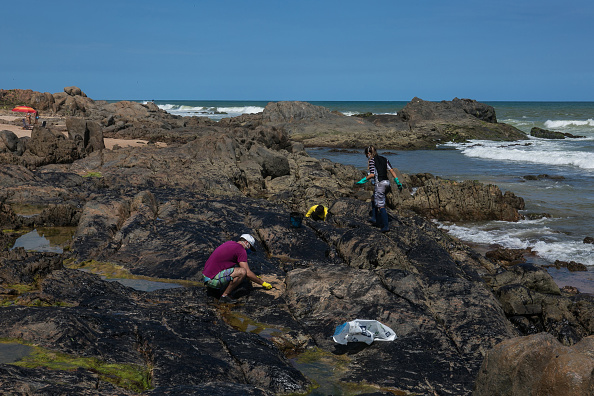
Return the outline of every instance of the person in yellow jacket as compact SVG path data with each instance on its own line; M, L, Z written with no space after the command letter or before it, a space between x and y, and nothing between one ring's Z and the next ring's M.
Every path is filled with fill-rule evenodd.
M322 205L315 205L310 208L306 214L306 217L311 217L313 220L320 221L318 220L325 221L328 214L328 209Z

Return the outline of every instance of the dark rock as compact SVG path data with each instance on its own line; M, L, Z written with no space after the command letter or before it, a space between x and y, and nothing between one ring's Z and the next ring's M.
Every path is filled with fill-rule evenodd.
M498 247L497 249L490 251L486 252L485 255L488 258L495 261L501 265L506 266L513 265L526 262L525 254L526 255L531 253L531 248L521 249L511 249Z
M13 211L10 206L5 204L0 199L0 226L9 228L13 228L20 223L16 215Z
M49 253L39 254L41 253L32 254L27 252L22 248L18 248L8 252L0 253L0 280L3 285L32 284L37 280L41 279L50 274L51 272L62 268L62 261L60 255Z
M586 265L573 261L567 262L559 260L556 260L554 264L555 268L566 268L570 271L572 272L581 271L587 271L588 269Z
M583 243L585 243L594 244L594 237L585 237L583 241Z
M17 136L11 131L6 130L2 130L0 133L0 152L6 150L12 152L17 151L19 141Z
M577 138L584 138L584 136L576 136L569 133L565 133L547 130L537 127L533 127L531 130L530 135L536 137L548 139L554 139Z
M554 217L550 214L548 213L526 213L521 216L525 219L532 220L536 220L544 218L550 218Z
M523 176L523 179L528 180L540 180L544 179L559 180L564 180L565 178L566 177L559 175L555 175L541 174L539 175L527 175Z

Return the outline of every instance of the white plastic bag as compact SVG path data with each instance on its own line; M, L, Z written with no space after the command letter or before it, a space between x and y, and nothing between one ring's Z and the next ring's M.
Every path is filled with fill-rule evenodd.
M375 320L365 320L358 319L338 325L332 338L336 342L345 346L349 342L364 342L369 345L374 341L392 341L397 338L395 332L390 328Z

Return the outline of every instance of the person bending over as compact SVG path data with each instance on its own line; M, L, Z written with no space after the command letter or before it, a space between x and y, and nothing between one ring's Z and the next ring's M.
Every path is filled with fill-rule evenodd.
M307 217L311 217L313 220L318 221L325 221L328 214L328 210L325 206L321 205L313 205L308 211L305 216Z
M249 234L243 234L238 241L227 241L216 248L209 257L206 262L202 272L205 285L215 289L223 290L220 300L221 302L234 304L238 302L229 295L246 277L251 281L262 286L268 290L272 288L272 285L263 281L250 270L247 258L247 250L256 251L255 246L255 239Z

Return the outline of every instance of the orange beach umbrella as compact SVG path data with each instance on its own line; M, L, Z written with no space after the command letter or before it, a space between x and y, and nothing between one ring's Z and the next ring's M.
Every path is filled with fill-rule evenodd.
M17 112L31 113L35 113L36 111L36 110L30 107L26 106L18 106L11 110Z

